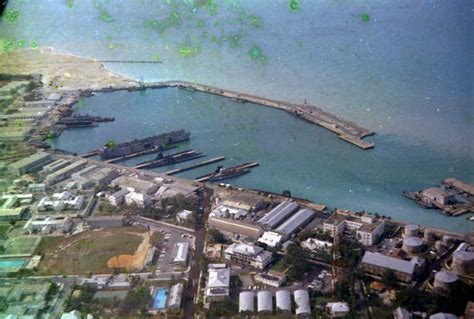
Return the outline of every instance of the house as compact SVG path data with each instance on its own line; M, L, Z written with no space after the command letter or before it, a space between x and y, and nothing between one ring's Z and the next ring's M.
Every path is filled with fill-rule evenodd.
M265 251L262 247L245 244L234 243L224 250L224 258L230 261L244 265L248 265L256 268L263 269L271 262L273 258L273 253Z
M208 278L206 286L205 297L206 303L223 300L229 296L230 270L225 264L208 264Z

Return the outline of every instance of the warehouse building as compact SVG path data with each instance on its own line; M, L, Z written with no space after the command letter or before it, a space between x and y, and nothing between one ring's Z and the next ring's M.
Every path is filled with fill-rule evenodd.
M276 293L276 308L277 312L283 312L289 314L291 313L292 306L291 305L291 295L289 291L285 290L278 290Z
M313 210L307 209L301 209L292 216L277 228L276 231L282 234L285 240L287 239L299 229L310 221L314 217L315 213Z
M44 182L48 185L51 185L59 182L64 180L68 178L74 173L80 170L86 166L88 162L87 160L81 160L73 163L63 168L62 168L55 172L47 176Z
M171 287L168 299L168 309L178 309L180 308L183 291L184 287L182 283L177 283Z
M290 216L298 209L298 205L295 203L290 201L286 201L281 203L274 208L269 212L262 217L257 223L265 227L273 229Z
M311 310L308 291L306 290L301 289L299 290L295 290L294 292L294 296L296 307L296 314L297 318L310 318L311 314Z
M245 244L234 243L224 250L224 258L228 260L239 264L246 265L261 269L265 268L273 259L273 255L271 252L265 251L262 247Z
M253 291L244 291L239 294L239 313L246 312L253 312L255 311L255 307L254 303L255 295Z
M383 233L384 231L385 223L381 220L371 215L365 214L358 214L347 210L337 209L335 213L323 223L324 231L329 233L333 238L337 232L337 234L342 234L346 233L351 235L355 234L357 240L366 246L374 245Z
M257 293L257 309L258 313L264 313L271 314L273 311L273 302L272 293L266 290L262 290Z
M255 225L233 220L215 217L209 217L208 221L208 225L212 228L217 229L229 238L240 241L254 241L258 239L263 232L261 228Z
M188 258L189 244L188 242L180 242L175 245L176 249L176 254L173 260L173 263L178 264L185 265L187 261Z
M148 195L155 193L158 189L158 184L148 181L136 178L125 176L120 176L112 181L111 184L112 187L118 186L122 188L133 188L137 192L142 193Z
M52 158L51 154L49 154L41 151L20 160L9 165L9 169L11 173L17 175L17 176L21 175L35 172L40 171L43 166L51 162Z
M42 172L43 174L47 175L55 172L69 165L70 163L68 160L64 159L61 158L48 164L43 167Z
M130 192L128 189L122 189L108 196L107 198L110 204L114 206L118 206L122 204L124 201L125 196Z

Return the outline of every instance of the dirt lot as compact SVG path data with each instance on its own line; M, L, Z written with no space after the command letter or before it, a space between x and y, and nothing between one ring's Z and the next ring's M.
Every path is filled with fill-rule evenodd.
M107 261L112 257L118 255L133 255L143 240L143 234L147 231L134 227L124 227L94 231L87 231L75 236L69 237L44 237L36 252L42 255L43 259L39 265L39 274L43 275L64 274L86 274L91 273L98 274L111 272L107 265Z

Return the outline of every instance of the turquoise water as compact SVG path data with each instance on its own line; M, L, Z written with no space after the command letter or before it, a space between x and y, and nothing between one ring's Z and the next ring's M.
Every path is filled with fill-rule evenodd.
M154 309L161 310L166 308L166 302L168 293L168 289L164 288L159 288L155 290L153 298L153 304L152 308Z
M104 123L94 128L67 130L56 140L52 142L54 147L81 153L94 149L111 139L119 142L177 129L184 128L191 132L191 141L182 145L181 149L192 148L205 154L209 157L226 156L226 161L182 173L178 175L190 179L210 172L222 163L226 166L257 160L261 164L249 174L230 180L232 184L250 188L256 188L279 192L288 189L294 196L303 197L334 207L377 212L401 220L419 223L465 233L473 226L463 218L448 218L432 210L424 210L400 194L404 190L414 190L435 185L448 176L452 176L473 182L473 167L469 158L455 156L409 138L402 139L392 134L380 134L373 137L376 147L369 151L363 151L341 140L333 133L300 120L284 112L248 103L238 103L226 98L173 88L133 92L121 91L100 94L83 100L76 106L79 113L116 117L115 122ZM155 169L162 172L191 163L186 163ZM142 161L148 157L141 157L121 163L129 165Z
M447 1L410 0L390 1L301 0L299 11L289 11L287 0L263 1L246 0L200 1L109 0L79 1L64 0L34 1L10 0L7 9L19 12L16 21L0 21L1 48L37 45L54 47L57 51L104 60L117 59L162 60L162 64L107 64L108 68L120 74L147 81L176 79L194 81L273 98L314 104L377 132L375 150L365 152L340 141L331 133L296 120L281 112L232 103L212 96L172 91L149 92L145 95L123 92L97 96L85 101L84 109L118 117L117 123L102 125L98 128L66 132L57 144L64 148L88 150L110 138L125 140L135 136L145 136L177 126L189 128L193 134L191 146L211 156L226 155L228 164L245 160L259 160L262 165L251 173L234 180L239 185L276 191L290 189L294 194L335 207L372 210L399 219L464 232L474 227L463 218L447 218L433 211L423 210L399 195L404 189L418 189L434 185L444 178L452 176L474 183L474 135L473 124L474 43L473 22L474 2L469 0ZM182 174L189 178L207 172L208 167Z
M8 259L4 260L0 259L0 269L15 268L20 268L24 266L27 262L26 260L22 259Z

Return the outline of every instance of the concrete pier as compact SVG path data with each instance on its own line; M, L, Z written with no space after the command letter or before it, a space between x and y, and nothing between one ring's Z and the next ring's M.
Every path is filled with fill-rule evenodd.
M289 102L276 100L219 88L201 84L183 81L167 81L165 82L151 82L143 84L145 88L158 88L175 87L198 91L227 97L233 100L241 102L249 102L286 111L291 114L307 121L325 128L335 133L343 140L365 150L373 148L375 144L364 141L363 138L369 136L374 135L375 133L356 124L347 120L343 119L325 111L318 107L306 104L297 104Z
M164 173L167 175L172 175L185 171L208 165L210 164L224 160L225 158L224 156L221 156L214 158L198 163L181 168L175 169Z

